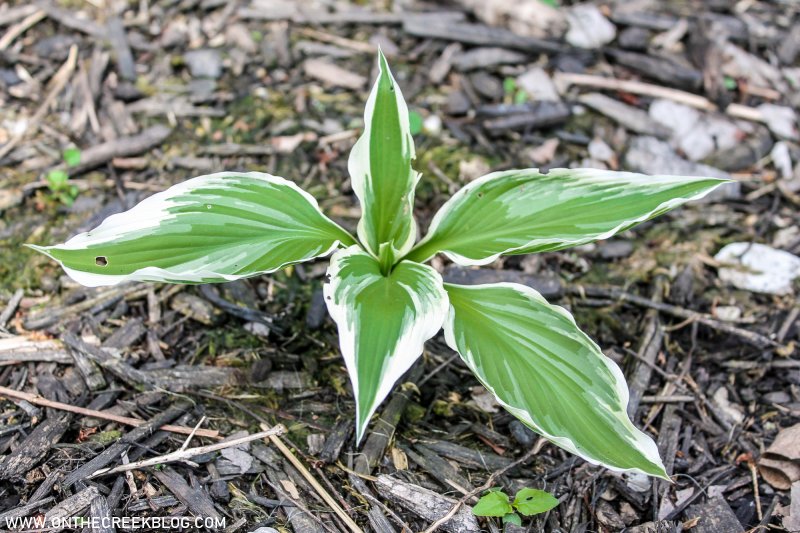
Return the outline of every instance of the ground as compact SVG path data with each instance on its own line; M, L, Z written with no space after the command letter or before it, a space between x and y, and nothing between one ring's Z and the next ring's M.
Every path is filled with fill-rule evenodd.
M800 531L800 375L796 253L800 253L800 171L796 111L800 103L798 5L786 1L581 3L535 0L437 3L240 1L88 2L46 1L31 4L13 1L0 6L0 382L0 520L21 517L205 517L225 521L225 531L422 531L455 508L441 531L500 530L499 520L474 519L469 509L483 488L543 488L559 498L559 506L508 531ZM421 229L451 193L488 171L529 167L596 167L649 173L711 175L734 180L718 193L603 242L558 252L504 259L488 268L462 270L439 258L433 264L447 278L469 283L508 280L527 284L573 312L579 325L623 368L631 390L633 421L656 439L673 483L614 473L587 463L545 442L496 405L440 336L428 343L422 358L382 406L361 447L353 441L354 404L334 328L321 298L325 259L235 283L210 286L135 284L93 289L77 286L50 260L21 245L58 243L151 194L191 177L221 170L259 170L292 179L314 195L327 214L353 231L360 212L347 175L347 155L363 125L362 113L380 45L409 104L422 179L415 199ZM190 449L255 434L255 440L125 472L98 471L179 451L194 427ZM748 257L751 270L735 276L717 254L731 242L767 245Z

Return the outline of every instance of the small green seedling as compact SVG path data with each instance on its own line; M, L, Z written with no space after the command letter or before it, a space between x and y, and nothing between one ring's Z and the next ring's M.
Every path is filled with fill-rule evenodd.
M78 188L73 184L69 183L69 176L65 169L56 169L48 172L45 179L49 190L56 199L66 206L71 206L78 194ZM77 148L68 148L62 153L63 160L67 167L72 167L76 166L80 163L81 153Z
M557 506L559 502L555 497L546 491L529 488L524 488L518 491L512 502L506 493L498 489L491 490L481 497L473 509L473 515L487 517L501 517L504 524L511 523L519 526L523 525L520 515L528 517L546 512Z
M355 237L321 212L315 198L284 178L256 172L222 172L190 179L150 197L128 211L111 216L94 229L57 246L31 246L58 261L74 280L88 286L111 285L130 280L196 284L228 281L275 272L287 266L332 254L323 291L326 305L339 330L340 345L355 397L357 442L361 441L370 419L396 383L422 354L424 343L444 327L445 340L502 406L533 430L572 453L612 469L667 477L654 441L634 426L626 413L628 391L622 372L578 326L567 310L550 304L531 287L509 283L466 286L443 282L441 275L426 263L440 253L461 266L486 265L503 256L560 250L607 238L707 193L724 181L703 177L654 176L592 169L512 170L492 173L467 184L442 206L420 241L413 211L415 189L421 175L411 166L415 156L407 106L383 55L378 53L379 75L366 103L364 132L352 149L348 165L352 187L363 209Z

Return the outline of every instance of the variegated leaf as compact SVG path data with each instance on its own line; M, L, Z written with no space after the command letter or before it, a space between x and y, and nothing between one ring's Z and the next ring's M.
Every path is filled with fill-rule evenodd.
M356 246L336 252L332 257L328 273L329 281L323 289L328 310L338 326L341 350L349 373L356 401L357 441L361 440L370 418L397 381L411 366L422 353L424 342L440 330L447 311L447 297L440 275L429 266L407 261L395 265L391 272L384 276L376 259Z
M648 176L640 174L589 169L553 169L545 174L534 168L493 173L478 179L458 191L436 214L427 235L407 256L411 260L423 262L440 251L460 265L482 265L490 263L503 254L524 254L557 250L607 238L687 202L701 197L725 181L711 178L672 176Z
M414 143L410 132L408 110L401 91L394 79L383 54L378 52L379 74L367 101L365 112L365 129L350 153L348 167L353 189L359 199L362 209L362 217L358 226L358 235L362 244L377 257L380 253L381 244L388 243L391 254L398 259L413 246L416 236L416 225L412 214L414 191L420 175L412 169L411 162L415 157Z
M535 290L517 284L502 283L476 286L445 285L450 300L450 310L444 327L447 344L459 353L467 365L505 408L529 427L555 444L591 462L618 471L634 471L667 479L656 445L652 439L634 426L626 414L629 393L622 373L615 363L603 355L598 346L577 327L572 316L563 308L551 305Z
M78 235L60 246L30 246L56 260L75 281L88 286L112 285L127 280L191 283L222 282L274 271L288 265L328 254L341 244L350 245L356 242L349 234L320 212L316 200L293 183L282 178L263 173L223 172L190 179L149 197L128 211L111 216L95 229Z

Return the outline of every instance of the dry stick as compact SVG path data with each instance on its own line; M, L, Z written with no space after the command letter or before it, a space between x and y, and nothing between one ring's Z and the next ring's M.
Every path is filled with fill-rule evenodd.
M580 298L584 298L587 294L592 297L604 297L644 307L656 309L660 312L684 319L690 319L713 329L736 336L745 342L755 347L762 349L780 347L779 343L763 335L753 332L716 320L705 314L662 302L655 302L646 298L632 294L616 288L592 287L584 287L578 286L569 291Z
M319 495L331 508L347 526L352 533L363 533L363 531L341 507L336 501L320 484L316 479L286 445L277 435L269 435L270 441L291 463L311 485L315 489ZM263 428L267 424L262 424Z
M182 448L177 451L168 454L134 462L120 465L113 468L106 468L100 469L90 475L87 479L92 479L100 476L140 469L147 467L166 464L185 460L192 457L212 452L246 443L251 441L282 434L286 431L283 425L279 424L268 430L227 441L215 443L215 444L191 448Z
M70 48L68 58L51 79L50 84L51 88L42 104L27 124L25 128L6 143L0 150L0 160L4 157L31 131L35 131L41 121L47 113L49 108L63 89L76 67L78 52L78 47L74 43Z
M147 423L147 421L113 414L107 412L84 408L46 399L40 396L0 386L0 396L26 401L36 405L53 408L85 416L107 420L135 427L141 426ZM182 426L168 425L164 425L158 429L180 434L190 435L194 432L195 435L211 438L220 438L218 431L213 430L197 429Z
M593 75L559 72L554 75L554 80L557 86L579 85L611 90L615 90L667 99L706 111L717 111L718 107L705 97L679 90L631 80L623 80ZM765 117L758 109L738 104L730 104L725 109L725 113L733 117L758 122L765 122Z
M548 440L540 438L532 448L520 458L491 474L485 483L466 494L454 504L452 508L443 516L431 524L423 533L432 533L443 524L452 518L465 503L470 499L493 486L496 479L510 470L523 463L535 454L539 453Z
M38 10L28 16L23 20L8 30L0 39L0 51L5 51L14 40L40 21L45 18L46 14L43 10Z

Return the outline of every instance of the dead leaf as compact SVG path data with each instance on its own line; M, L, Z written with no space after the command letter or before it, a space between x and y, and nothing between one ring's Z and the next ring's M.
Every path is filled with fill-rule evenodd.
M779 432L771 446L765 451L758 463L761 474L768 483L779 490L789 490L796 481L800 480L800 424L796 424Z
M391 454L394 467L398 470L408 470L408 460L406 454L400 449L392 446L391 450Z
M475 406L483 412L492 414L498 412L499 405L496 400L493 394L483 387L481 386L477 386L471 388L471 396Z
M295 500L299 500L300 498L299 492L297 488L293 482L287 479L288 480L280 480L280 483L284 490L288 493L291 498Z

